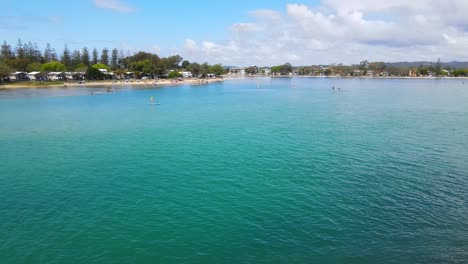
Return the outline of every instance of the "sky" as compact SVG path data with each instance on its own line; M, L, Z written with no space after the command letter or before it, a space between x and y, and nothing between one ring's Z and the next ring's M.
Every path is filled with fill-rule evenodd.
M330 64L334 63L355 64L363 60L392 62L401 61L436 61L439 57L443 61L468 61L468 0L378 0L310 0L306 1L274 0L248 0L226 1L199 0L195 1L107 0L88 0L72 1L54 0L32 1L3 0L0 18L0 41L4 40L15 46L18 39L35 42L43 49L48 42L60 52L66 44L71 50L80 49L85 46L91 49L116 48L128 55L141 50L167 56L178 54L190 61L217 63L228 65L247 66L251 65L266 66L288 62L295 65Z

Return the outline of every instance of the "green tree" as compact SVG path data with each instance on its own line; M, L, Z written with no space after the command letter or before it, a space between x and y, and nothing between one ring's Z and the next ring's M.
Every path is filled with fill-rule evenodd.
M277 74L281 73L280 72L280 66L275 66L271 67L271 73L276 75Z
M105 74L103 73L98 69L94 67L88 67L85 74L87 79L90 80L101 80L105 78Z
M146 76L153 75L156 73L156 68L152 61L148 59L145 59L145 60L132 63L130 67L131 70L140 72L140 75Z
M112 51L111 56L111 68L112 70L116 70L118 67L118 50L114 48Z
M47 63L46 63L42 65L41 70L42 71L60 72L63 72L67 70L67 68L63 63L56 61L52 61Z
M12 50L10 45L5 41L4 41L1 47L0 56L0 62L2 62L6 63L6 61L10 60L15 58L14 53Z
M303 67L299 69L298 74L303 76L305 75L309 75L311 71L310 68L311 67Z
M224 68L219 64L218 64L211 66L209 69L209 73L215 74L215 75L219 76L224 74Z
M453 76L458 77L464 77L468 76L468 69L459 69L455 70L452 72Z
M180 68L180 65L183 59L181 56L177 55L173 56L171 56L167 58L166 58L168 69L176 69Z
M25 44L23 48L25 52L25 56L29 61L34 62L42 62L43 60L42 55L38 47L37 43L33 43L30 41L26 44Z
M428 74L428 70L429 69L425 68L420 67L417 72L417 74L425 76L429 75Z
M31 63L27 66L26 71L28 72L41 71L42 67L43 64L35 62L36 63Z
M102 50L100 62L102 64L109 65L109 50L106 48L105 48Z
M14 59L14 52L12 50L10 45L5 41L4 41L1 47L0 55L0 59L4 61Z
M20 59L24 59L25 57L25 52L21 39L18 39L18 40L16 48L16 57Z
M17 58L10 60L6 61L7 63L10 67L19 71L26 71L28 66L31 62L26 58Z
M177 71L173 70L175 71L171 71L168 75L168 78L172 78L171 79L175 78L182 77L182 74Z
M94 48L92 54L92 59L91 63L93 64L97 64L99 62L98 59L98 52L96 48Z
M359 67L359 68L364 76L365 75L366 75L368 70L369 62L366 60L362 61L361 60Z
M101 63L99 63L92 65L93 68L100 69L104 69L109 70L109 67L108 66Z
M46 45L46 50L45 48L43 59L45 63L52 61L52 49L50 44L48 42Z
M198 77L200 75L201 71L201 66L197 63L192 63L187 67L187 71L188 70L192 73L194 77Z
M250 66L252 67L249 67L245 68L245 73L247 74L254 75L252 74L257 74L258 72L258 68L256 67Z
M90 60L89 52L87 47L84 47L82 53L81 61L87 66L90 66L91 65Z
M79 50L75 50L72 55L71 58L71 65L72 66L69 68L74 70L78 65L82 63L82 58L81 54Z
M183 61L181 67L182 65L182 68L187 70L189 65L190 65L190 62L186 60Z
M62 55L61 62L66 67L70 67L71 65L71 57L70 52L67 45L66 44Z
M292 66L290 63L286 63L284 64L279 66L279 70L282 76L283 75L287 75L293 71Z
M204 62L206 63L204 63L201 65L200 66L200 73L202 76L203 77L207 77L207 76L209 73L209 67L210 67L208 63Z
M81 64L78 64L74 70L76 72L86 72L86 71L89 66L83 63L79 63Z
M6 79L9 75L9 74L13 72L14 70L4 63L0 63L0 83L4 84L3 83L5 78Z
M440 58L439 58L436 63L435 68L435 73L437 76L441 75L441 63Z
M53 48L51 50L50 57L50 61L48 62L53 61L57 61L59 60L58 57L56 50Z

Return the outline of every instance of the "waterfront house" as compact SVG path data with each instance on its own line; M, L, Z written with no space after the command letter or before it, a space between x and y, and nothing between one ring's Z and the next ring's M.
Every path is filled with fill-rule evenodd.
M99 69L99 72L100 70L103 74L108 75L108 70L106 69Z
M72 72L66 72L64 73L65 75L66 80L72 80L73 78L74 73Z
M358 77L362 75L362 71L360 70L353 70L352 76L353 75L354 76L358 76Z
M13 72L15 73L10 73L9 75L9 79L13 81L20 81L29 80L28 73L26 72Z
M231 68L230 70L230 74L233 75L245 75L246 71L245 72L245 68Z
M61 80L65 80L66 78L66 73L64 72L50 72L49 74L48 72L48 76L50 80L55 80L53 81Z
M72 79L75 80L84 80L85 76L85 72L73 72L72 75Z
M187 71L184 71L182 72L181 73L184 78L192 78L193 76L191 72Z
M37 72L37 71L35 72L30 72L27 74L29 79L32 80L42 80L40 79L44 76L40 73L42 72Z
M134 77L134 73L132 72L125 72L124 77L125 75L125 79L133 79Z

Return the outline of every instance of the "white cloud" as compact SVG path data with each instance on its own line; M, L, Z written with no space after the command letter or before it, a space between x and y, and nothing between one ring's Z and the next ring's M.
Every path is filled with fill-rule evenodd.
M149 50L149 52L153 53L158 54L160 53L161 49L159 45L153 45Z
M119 0L94 0L94 4L98 7L100 8L109 9L120 12L124 13L128 13L136 11L135 10L135 9L129 5Z
M379 1L369 0L323 0L318 6L309 6L301 4L288 4L283 12L265 9L251 11L252 21L240 21L231 26L230 37L223 42L215 43L209 40L202 41L200 46L194 40L186 40L182 55L191 60L201 60L213 63L219 62L231 65L268 65L288 62L304 65L335 62L356 63L363 59L389 61L434 60L440 57L444 60L468 60L468 53L464 52L468 42L468 21L465 16L468 11L468 0L451 0L449 4L438 0L383 0Z

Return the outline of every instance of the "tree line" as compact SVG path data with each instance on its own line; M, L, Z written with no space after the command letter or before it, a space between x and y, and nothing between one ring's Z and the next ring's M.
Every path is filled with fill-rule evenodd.
M398 66L391 63L362 61L358 64L352 65L335 64L331 65L317 65L293 67L290 63L286 63L266 68L260 68L253 66L245 68L245 73L248 75L265 74L265 69L269 69L271 75L289 75L291 74L303 76L313 75L311 76L322 75L329 76L333 75L348 76L361 76L369 74L373 76L409 76L411 72L414 76L453 76L455 77L468 76L468 69L455 69L447 65L443 68L439 58L437 62L417 67L403 66Z
M141 51L132 55L125 56L123 52L115 48L113 49L103 48L100 52L95 48L91 50L86 47L74 50L70 50L66 44L60 55L48 42L43 52L41 51L36 43L29 42L23 43L20 38L14 48L4 40L0 50L0 77L6 77L10 73L16 71L34 72L35 71L70 71L90 73L91 78L98 79L105 77L98 73L100 69L106 69L110 71L114 71L116 75L122 75L126 72L131 72L137 77L141 77L146 76L152 78L166 75L173 70L177 71L176 77L179 76L178 71L183 70L189 71L195 76L205 77L209 74L220 75L224 73L224 68L219 64L214 65L194 63L185 60L179 55L164 57L160 57L156 54Z

